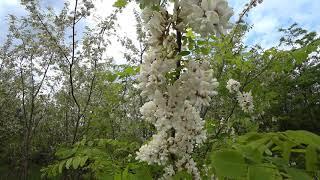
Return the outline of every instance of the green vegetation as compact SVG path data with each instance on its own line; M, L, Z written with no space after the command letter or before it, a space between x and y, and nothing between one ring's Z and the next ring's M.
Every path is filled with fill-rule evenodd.
M147 42L147 32L143 27L139 12L136 13L138 39L134 40L118 35L119 40L127 50L124 54L128 64L118 65L109 59L107 49L113 36L118 17L125 6L131 2L124 0L118 0L113 6L118 8L110 16L93 27L86 27L82 36L76 36L75 30L79 21L83 18L87 18L93 10L90 3L80 3L75 17L67 4L58 14L50 9L43 9L37 1L21 1L28 12L28 16L20 17L10 15L9 22L10 26L6 41L0 47L0 179L107 179L124 180L157 179L162 177L165 167L138 161L136 155L142 145L148 143L157 129L142 117L140 109L147 100L138 88L140 67L149 46ZM201 108L200 115L205 121L207 139L201 146L197 146L192 155L200 171L201 179L227 179L271 180L282 179L299 180L318 179L320 174L320 39L315 32L307 32L296 24L279 30L283 33L278 45L267 50L258 46L248 47L243 44L243 37L250 29L248 24L240 20L228 34L204 38L190 28L180 36L182 49L177 54L181 66L165 75L168 82L174 83L188 63L190 59L204 58L209 60L213 75L219 83L218 95L213 96L209 106ZM239 104L237 97L226 89L228 79L235 79L241 84L239 92L252 92L254 110L246 113ZM188 171L182 170L174 174L173 179L194 179ZM160 4L143 0L139 6L144 7L151 5L154 10L160 9ZM162 5L170 2L161 1Z

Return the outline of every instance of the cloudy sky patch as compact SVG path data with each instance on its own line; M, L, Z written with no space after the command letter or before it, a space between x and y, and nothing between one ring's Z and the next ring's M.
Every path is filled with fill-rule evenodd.
M278 31L278 28L287 27L296 22L302 27L310 31L315 31L320 32L320 15L319 11L320 5L320 0L264 0L264 2L260 5L251 10L245 20L251 25L253 25L252 30L245 36L245 43L248 45L260 44L263 48L269 48L277 44L281 35ZM0 42L3 42L7 29L6 20L8 14L22 15L25 13L23 9L19 4L19 0L0 0ZM133 10L138 6L131 3L118 18L120 27L117 32L130 37L133 39L136 37L135 32L135 20ZM94 26L101 18L106 17L115 9L111 6L116 0L95 0L96 10L94 11L95 16L88 19L80 26L84 28L84 25L90 26ZM245 5L250 0L229 0L230 5L234 8L235 16L232 18L234 22ZM125 49L115 40L112 40L113 46L108 48L109 52L117 59L123 59L122 53ZM65 0L40 0L45 6L50 5L57 9L62 8ZM119 63L124 63L124 60L120 60Z
M320 7L320 0L264 0L262 4L259 5L250 11L246 19L249 24L253 26L252 30L246 35L245 43L249 45L260 44L262 47L269 48L277 44L281 35L278 31L279 27L280 28L288 27L294 23L298 23L301 27L306 29L310 31L315 31L320 32L320 13L318 12ZM230 4L235 8L236 15L240 13L247 0L229 0Z

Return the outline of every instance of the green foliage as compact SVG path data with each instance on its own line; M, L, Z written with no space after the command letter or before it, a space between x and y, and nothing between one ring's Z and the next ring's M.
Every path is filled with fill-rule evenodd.
M213 150L211 157L213 167L216 175L221 178L242 179L248 179L252 180L261 179L271 180L278 179L312 179L311 177L316 175L320 170L320 137L307 131L285 131L287 132L271 133L249 133L239 137L234 140L230 140L229 148L225 149Z
M143 9L146 7L151 7L152 9L159 10L159 8L161 1L163 2L161 3L165 3L166 1L167 0L137 0L140 5L140 8Z
M181 179L186 180L192 180L193 179L192 176L193 175L191 175L186 171L180 171L178 172L173 176L173 180L183 180Z
M119 176L119 173L122 173L122 168L127 168L124 172L126 176L132 176L132 174L136 174L141 176L141 173L132 173L136 171L130 169L137 169L137 172L143 171L137 168L137 164L135 167L131 167L135 164L128 163L133 159L130 157L130 153L134 153L140 145L134 143L120 142L115 140L105 139L85 140L85 139L80 142L76 143L72 148L62 148L56 152L56 154L58 161L55 163L47 167L42 169L43 176L50 177L54 177L61 176L67 174L73 175L71 174L76 171L80 172L81 176L87 176L89 175L98 179L102 179L106 177L114 177Z
M186 56L190 54L190 51L181 51L178 55L182 56Z
M247 173L247 166L245 165L245 161L241 154L235 151L229 150L224 150L226 151L221 151L217 152L212 156L213 166L214 166L218 176L222 177L235 178L241 177L245 177Z
M142 179L151 180L153 179L153 175L152 175L150 167L146 166L148 165L141 166L141 164L135 164L131 163L133 164L129 164L121 174L121 178L118 177L114 179L120 178L118 179L125 180L138 180Z
M112 5L115 7L119 8L123 8L128 4L127 0L118 0Z
M139 66L148 48L145 29L141 25L142 21L137 12L138 25L139 47L127 37L121 42L130 53L125 55L128 61L127 65L115 65L103 56L110 42L109 35L120 35L114 30L117 15L113 14L95 27L85 29L85 33L76 38L74 64L70 64L71 45L68 36L72 27L72 10L67 5L59 12L41 9L37 1L28 3L28 15L23 17L9 16L9 31L7 39L0 48L0 179L16 179L22 177L23 172L31 172L23 176L38 180L41 166L43 178L54 179L157 179L161 176L163 167L152 166L134 161L134 155L142 143L153 135L155 128L143 120L139 111L146 99L140 96L141 90L137 89L137 76L140 70ZM302 129L319 134L320 124L320 70L319 59L312 61L308 60L308 55L319 47L320 41L315 32L308 32L294 24L288 28L279 30L285 34L280 40L280 45L267 49L256 46L249 48L242 43L242 39L249 26L241 23L226 36L203 38L189 29L182 35L182 51L177 54L182 63L180 67L166 74L169 83L175 82L190 58L200 61L204 58L210 59L210 67L219 83L218 95L213 97L211 106L201 109L201 117L205 119L208 138L204 145L198 148L193 156L197 163L203 179L210 179L210 175L214 174L221 179L245 179L256 180L291 179L302 180L320 176L319 163L320 143L319 136L305 131L281 131ZM252 91L255 109L253 113L244 113L225 87L227 81L232 78L241 82L241 91ZM167 5L170 0L137 0L141 8L147 7L157 10ZM172 179L193 179L189 172L180 171ZM79 8L76 23L80 22L91 13ZM131 0L117 0L113 6L120 9L125 8ZM82 135L87 138L74 144ZM202 166L210 164L208 171ZM73 85L69 84L72 75ZM77 121L79 126L76 132Z
M137 75L140 70L140 68L136 66L123 66L123 70L120 70L116 72L116 75L120 76L118 77L121 78L129 77Z

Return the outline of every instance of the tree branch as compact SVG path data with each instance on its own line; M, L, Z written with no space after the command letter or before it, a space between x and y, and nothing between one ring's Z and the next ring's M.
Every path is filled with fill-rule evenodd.
M53 57L53 53L50 57L50 59L46 68L44 74L38 87L36 93L32 96L36 97L39 93L45 79L47 75L48 70L52 62Z
M38 19L41 23L47 33L50 37L51 41L52 39L59 50L60 50L62 54L69 63L70 63L68 56L60 45L58 41L52 34L49 30L47 26L42 20L39 14L37 12L36 15Z
M69 65L69 80L70 84L71 92L72 97L77 107L77 120L74 134L72 144L74 144L76 140L77 135L81 117L81 109L80 105L77 100L75 96L74 90L73 75L73 69L75 57L75 51L76 47L75 34L76 20L77 12L78 0L76 0L74 9L74 13L72 29L72 54L71 61Z

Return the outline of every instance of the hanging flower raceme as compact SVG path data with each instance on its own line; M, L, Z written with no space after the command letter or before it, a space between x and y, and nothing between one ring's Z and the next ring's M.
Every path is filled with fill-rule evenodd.
M224 34L226 29L231 28L231 23L230 25L229 20L233 14L233 10L228 6L228 2L225 0L183 0L180 2L181 6L181 12L179 16L183 21L177 26L183 30L187 26L192 28L195 32L199 33L204 36L207 36L211 34Z
M242 93L238 92L237 97L237 99L241 108L244 112L252 112L254 108L253 102L253 98L251 92L250 90L250 92L246 92Z
M201 145L206 139L206 132L204 129L205 122L200 116L199 112L202 106L208 106L211 100L210 97L217 94L216 90L218 83L213 74L210 64L206 59L199 60L187 59L181 63L177 56L179 48L176 42L176 36L169 33L170 29L177 19L174 17L179 17L179 14L171 15L165 10L156 11L146 7L143 11L142 18L148 31L150 36L149 41L150 47L147 54L144 58L144 62L140 67L139 87L142 91L141 95L145 97L147 101L140 109L144 119L154 125L156 129L156 133L148 143L142 146L137 154L137 159L152 164L165 165L163 178L167 179L178 171L185 169L194 176L195 179L200 179L200 174L191 155L196 147ZM220 0L214 5L202 3L204 8L208 10L214 8L221 13L224 6L218 5ZM173 76L167 76L171 74L177 73L177 69L183 69L178 71L179 75ZM183 2L176 1L176 7ZM189 20L182 19L184 23ZM186 24L193 24L190 18L190 23ZM210 30L207 34L214 32ZM173 13L180 13L177 10ZM225 28L222 24L220 28Z
M237 93L239 91L240 87L241 86L239 82L233 79L230 79L227 83L227 84L226 88L228 89L230 93Z
M238 100L239 105L244 112L252 112L254 108L253 101L253 99L251 91L249 92L241 92L240 90L241 84L237 81L233 79L230 79L227 83L226 89L227 88L231 94L236 94L237 102Z
M316 65L320 64L319 62L320 58L320 46L318 46L316 50L312 52L308 55L307 61L306 63L310 66L318 66Z

